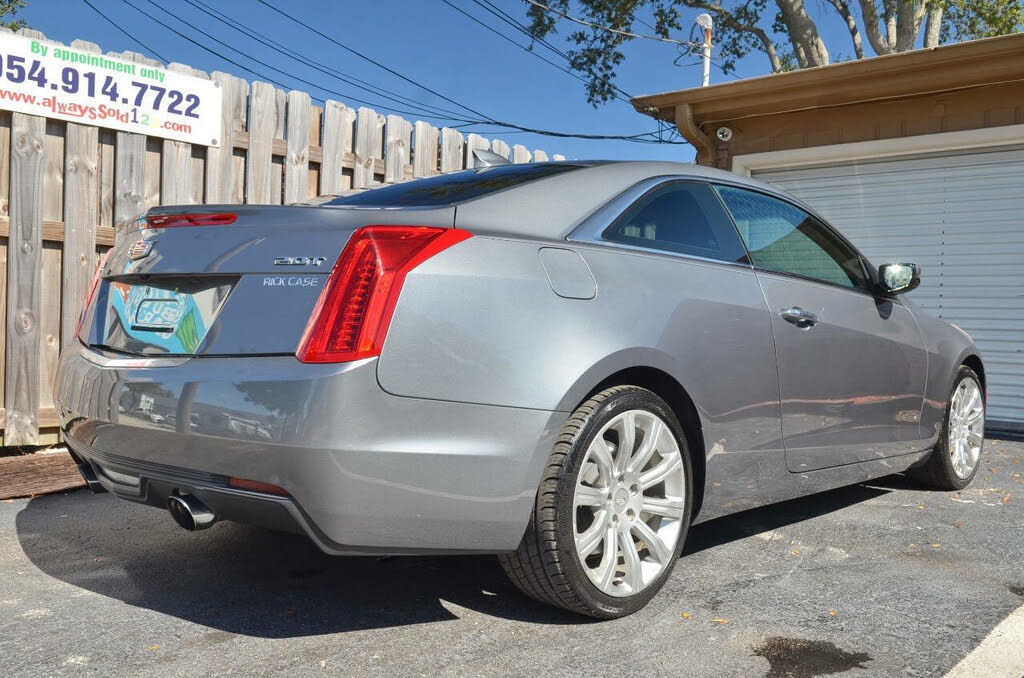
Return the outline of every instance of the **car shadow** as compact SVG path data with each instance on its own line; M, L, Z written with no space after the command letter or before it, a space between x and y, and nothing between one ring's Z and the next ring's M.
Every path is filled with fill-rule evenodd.
M501 618L545 624L578 624L590 620L529 600L510 585L494 556L336 557L324 555L305 537L223 522L206 531L190 533L178 528L164 512L83 491L33 498L15 517L20 546L32 563L49 576L107 597L223 631L257 637L276 638L307 636L453 620L461 615L460 607ZM857 485L714 520L692 527L684 554L698 552L775 528L834 512L884 493L888 489Z

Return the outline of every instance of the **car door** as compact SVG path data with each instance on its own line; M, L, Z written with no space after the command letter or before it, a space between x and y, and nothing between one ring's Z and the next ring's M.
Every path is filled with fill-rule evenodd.
M877 296L867 261L828 225L794 204L768 194L733 186L719 185L715 188L730 213L748 250L771 314L780 389L782 425L788 470L800 472L904 454L920 448L920 418L927 369L925 346L914 316L897 298Z

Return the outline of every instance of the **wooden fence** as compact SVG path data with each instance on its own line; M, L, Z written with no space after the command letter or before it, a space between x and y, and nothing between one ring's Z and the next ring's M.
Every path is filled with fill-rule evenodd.
M4 446L50 444L58 439L52 389L60 348L74 339L79 311L100 253L113 245L120 226L154 205L213 203L277 204L472 167L471 152L478 148L491 150L519 163L548 160L547 153L446 128L440 130L420 120L414 123L367 108L352 109L335 100L314 106L308 92L285 92L265 82L249 82L225 73L206 74L183 64L170 64L166 69L219 81L224 97L219 149L0 110L0 266L7 270L0 278L0 421ZM134 52L109 54L154 66L163 65ZM73 49L101 52L95 43L73 41ZM41 32L24 29L19 34L45 40Z

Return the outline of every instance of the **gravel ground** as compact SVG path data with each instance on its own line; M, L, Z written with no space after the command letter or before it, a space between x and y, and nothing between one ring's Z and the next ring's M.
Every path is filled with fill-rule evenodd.
M693 528L684 558L659 596L645 610L623 620L594 623L535 604L516 593L492 557L332 558L321 554L303 538L227 523L195 535L181 531L164 512L83 491L0 503L0 663L6 676L127 675L135 676L309 674L412 676L580 675L593 676L940 676L970 652L1000 620L1024 603L1024 443L987 442L984 464L972 486L959 493L925 492L897 476L716 520Z

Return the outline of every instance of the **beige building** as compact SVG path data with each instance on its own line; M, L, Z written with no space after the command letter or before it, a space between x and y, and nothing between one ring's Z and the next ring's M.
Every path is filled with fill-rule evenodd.
M848 235L875 264L895 260L913 261L923 266L922 286L910 296L921 306L969 331L982 351L988 378L990 427L1024 430L1024 33L647 96L633 100L638 110L675 124L697 151L697 161L777 184L808 202Z

